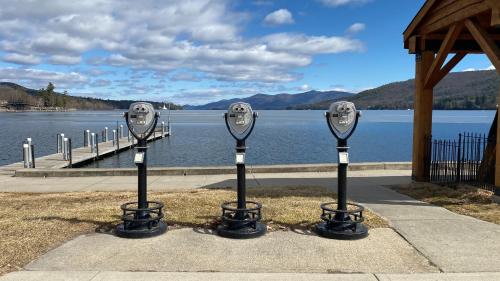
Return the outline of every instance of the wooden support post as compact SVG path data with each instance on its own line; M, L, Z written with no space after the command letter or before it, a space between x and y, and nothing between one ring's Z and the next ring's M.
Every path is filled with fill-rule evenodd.
M432 117L433 95L433 87L427 88L425 86L426 79L434 60L434 52L425 51L416 55L416 70L415 83L414 106L414 120L413 141L412 176L417 181L429 181L429 167L426 162L428 154L428 141L432 132Z

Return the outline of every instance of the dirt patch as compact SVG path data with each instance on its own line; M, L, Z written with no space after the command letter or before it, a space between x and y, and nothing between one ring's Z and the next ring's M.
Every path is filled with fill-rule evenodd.
M461 186L454 188L426 183L418 183L409 185L391 187L393 190L419 200L438 206L443 207L453 212L460 214L469 216L493 223L500 224L500 205L494 202L492 198L492 192L468 186Z
M121 211L119 207L123 203L136 200L136 192L79 192L75 193L0 193L0 243L2 250L0 257L0 275L20 268L49 250L81 234L93 232L110 232L120 220ZM269 226L269 230L287 230L291 228L309 228L319 221L320 209L318 204L332 200L332 193L321 187L261 187L248 190L248 200L255 200L262 203L264 220ZM166 220L170 228L175 227L215 227L221 212L220 206L222 202L235 200L236 192L230 189L199 189L191 191L162 193L149 193L149 200L158 200L166 204ZM388 227L387 222L368 211L365 213L367 227Z

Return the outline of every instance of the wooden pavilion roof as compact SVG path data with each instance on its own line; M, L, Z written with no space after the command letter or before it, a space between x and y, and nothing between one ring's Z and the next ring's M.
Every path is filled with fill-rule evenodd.
M477 34L482 34L482 38L488 38L495 46L494 47L500 48L500 0L427 0L421 9L404 32L404 46L411 53L419 53L425 51L429 51L438 52L448 37L453 37L452 44L449 48L449 53L486 53L480 41L479 43ZM474 34L471 32L471 27Z

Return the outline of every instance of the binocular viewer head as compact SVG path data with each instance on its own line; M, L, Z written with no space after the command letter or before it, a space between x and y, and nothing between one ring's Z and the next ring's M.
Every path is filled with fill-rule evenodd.
M230 105L228 111L225 115L226 124L231 134L237 139L245 139L251 132L253 128L257 114L253 112L253 111L249 103L238 102Z
M326 112L326 116L328 123L328 125L331 131L337 139L345 139L349 138L354 131L357 125L360 112L356 110L355 106L352 102L342 101L331 103L329 110Z
M130 105L129 110L125 112L125 116L127 121L127 125L130 131L139 139L147 138L147 137L154 129L156 125L157 120L159 116L159 113L155 112L153 105L149 103L143 102L135 102Z

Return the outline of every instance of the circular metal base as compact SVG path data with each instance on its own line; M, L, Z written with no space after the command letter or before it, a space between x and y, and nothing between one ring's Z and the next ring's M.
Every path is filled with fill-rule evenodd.
M364 238L368 236L368 230L366 226L360 223L355 223L354 228L352 222L347 222L344 224L340 223L334 226L327 222L323 222L316 225L315 230L318 235L327 238L331 239L346 240L355 240Z
M226 225L222 224L217 227L217 234L222 237L234 239L245 239L256 238L261 236L265 234L267 228L265 224L258 222L255 223L255 228L250 226L246 226L239 228L230 228Z
M123 223L118 225L115 230L115 234L120 237L125 238L132 238L136 239L141 238L148 238L157 236L163 234L167 231L167 226L163 221L159 221L156 226L149 228L147 224L140 225L135 227L131 227L125 228Z

